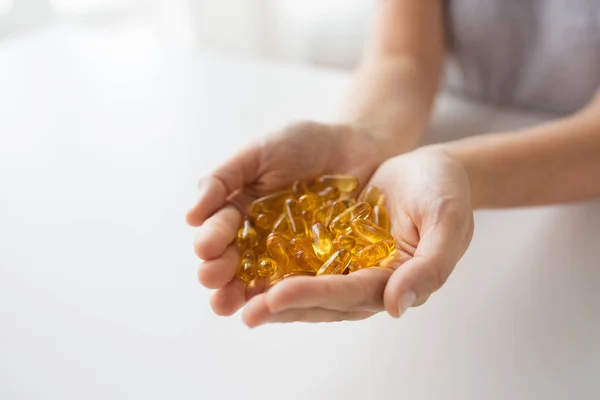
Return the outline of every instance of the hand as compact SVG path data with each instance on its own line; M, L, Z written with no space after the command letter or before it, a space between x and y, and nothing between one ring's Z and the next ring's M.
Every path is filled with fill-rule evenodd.
M340 275L313 277L297 277L279 283L267 292L253 297L244 310L243 319L251 327L270 322L288 322L295 321L318 322L362 319L384 310L394 317L399 317L408 307L422 305L431 294L442 286L469 245L473 232L473 219L468 178L462 166L443 151L425 148L387 160L375 173L369 183L382 189L386 196L386 205L390 212L393 234L397 242L397 254L384 268L372 268L361 270L346 276Z
M372 138L368 131L349 125L326 125L313 122L301 122L289 126L257 143L251 144L199 182L199 196L196 204L188 213L187 220L190 225L200 227L195 240L195 251L203 261L198 270L199 281L205 286L216 290L211 299L211 305L215 313L228 316L242 307L251 296L265 289L260 283L251 287L235 276L239 260L237 249L233 243L242 217L252 200L290 186L296 180L308 180L325 173L346 173L356 176L363 185L383 160L386 149L380 148L381 143Z

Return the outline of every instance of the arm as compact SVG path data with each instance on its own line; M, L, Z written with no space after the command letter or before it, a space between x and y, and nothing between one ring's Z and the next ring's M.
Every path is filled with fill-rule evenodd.
M444 54L443 19L441 0L381 0L376 11L372 34L362 61L355 74L349 94L342 110L342 119L365 129L376 139L383 154L389 157L415 148L425 130L441 76Z
M465 139L440 146L463 165L469 177L474 208L487 208L527 206L582 200L600 195L600 90L595 99L583 110L569 117L520 131Z

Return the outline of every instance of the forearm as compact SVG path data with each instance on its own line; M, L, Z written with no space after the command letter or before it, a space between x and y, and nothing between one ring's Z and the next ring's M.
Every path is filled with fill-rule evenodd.
M382 148L391 156L415 148L426 128L442 72L444 48L442 13L440 2L436 0L417 1L411 0L388 0L380 2L374 21L374 29L363 59L355 74L349 94L342 108L342 119L365 127L367 131L383 144Z
M470 138L442 145L443 149L449 153L465 167L470 180L474 208L494 208L538 205L582 200L600 195L600 119L597 111L589 110L564 119L516 132L493 134Z

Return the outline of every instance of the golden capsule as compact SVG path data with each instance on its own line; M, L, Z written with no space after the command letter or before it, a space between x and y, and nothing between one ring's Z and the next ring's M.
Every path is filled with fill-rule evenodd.
M331 186L337 187L340 191L345 192L352 192L358 188L359 183L358 179L350 175L323 175L318 178L316 182L318 186L322 187Z
M313 193L306 193L300 197L298 201L300 206L302 210L308 211L312 211L317 209L322 206L323 202L323 198L318 195L319 194Z
M246 217L242 222L242 227L238 230L237 239L238 246L242 249L253 247L257 245L259 237L258 233L256 230L250 217Z
M369 245L371 246L366 247L357 253L357 260L359 264L363 267L370 267L375 265L386 258L393 254L395 247L394 242L389 240L385 240Z
M384 195L381 192L377 187L369 185L361 192L358 198L358 202L363 201L369 203L372 207L383 204L385 199Z
M313 215L312 220L314 223L319 222L326 226L328 225L327 220L328 222L331 218L332 211L333 207L333 203L329 203L322 206L318 209L313 212Z
M337 200L340 196L341 195L341 191L337 187L333 186L329 186L318 192L318 195L322 198L323 198L325 202L329 201L333 201Z
M287 198L288 199L292 194L292 192L288 190L265 196L257 199L251 203L250 208L250 213L253 215L257 215L260 213L276 213L281 212L281 208Z
M263 254L258 260L257 273L259 277L264 278L269 278L273 276L276 272L278 268L277 264L274 259L267 254Z
M312 247L316 256L320 259L323 260L327 259L330 255L333 249L333 243L332 239L324 225L319 222L312 225L311 230Z
M282 270L285 270L290 261L289 239L279 233L271 233L267 238L266 243L268 252L272 258Z
M289 230L287 219L285 213L281 213L273 225L272 232L285 232Z
M317 258L317 257L314 253L300 250L302 251L297 252L295 256L295 260L297 264L305 270L314 272L316 273L322 266L323 262Z
M351 250L356 246L356 240L353 236L344 234L340 234L335 238L334 243L334 247L338 249L341 248L345 248Z
M379 226L386 231L390 231L390 219L389 214L387 210L384 205L376 205L373 207L372 218L372 222Z
M387 240L393 241L392 235L387 231L376 225L372 222L368 220L362 219L353 219L350 224L352 232L360 238L370 243L375 243Z
M269 231L273 229L273 225L274 225L278 218L279 217L275 214L259 213L255 218L255 225L261 230L265 231Z
M344 204L346 208L349 208L356 204L356 200L353 198L347 198L339 200Z
M268 236L267 241L267 248L269 253L282 271L284 276L297 271L303 271L302 267L297 265L294 258L295 255L291 249L290 238L278 233L273 233Z
M348 273L352 273L362 269L362 267L358 262L353 260L354 261L351 261L348 267Z
M301 251L309 252L314 254L314 252L311 241L306 237L295 237L290 240L291 249L292 249L294 253Z
M316 276L324 275L343 274L350 264L352 260L352 255L350 251L343 248L338 250L329 257L317 272Z
M284 205L284 214L285 212L287 219L288 217L288 223L292 218L297 217L301 217L302 215L302 210L297 200L290 198L285 200Z
M303 181L298 180L293 182L292 187L292 191L296 197L299 197L306 193L310 192L309 191L305 182Z
M289 231L293 236L306 237L308 237L309 233L308 232L308 226L306 222L303 218L299 217L295 217L290 221L288 221Z
M330 229L338 233L341 233L345 231L349 228L349 223L354 219L363 219L368 217L371 211L371 208L369 204L365 202L360 202L347 209L332 220L330 224Z
M238 274L239 277L246 282L249 282L253 280L257 277L257 271L256 256L253 250L249 249L243 252L241 259Z

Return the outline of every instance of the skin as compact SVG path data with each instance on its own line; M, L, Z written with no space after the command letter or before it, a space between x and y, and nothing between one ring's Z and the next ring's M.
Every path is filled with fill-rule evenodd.
M409 307L421 305L442 286L468 247L473 233L473 209L511 207L556 203L587 199L600 195L600 94L584 109L570 116L520 131L495 133L415 150L426 125L439 80L443 57L442 10L438 1L387 0L380 3L371 43L355 76L353 88L342 110L340 123L328 125L309 122L293 124L257 143L252 144L201 180L198 201L186 216L189 224L200 227L195 242L196 253L203 261L198 270L199 281L207 287L215 290L210 304L217 315L231 315L244 306L243 321L251 327L274 322L319 322L364 319L382 310L397 318ZM351 174L384 190L391 217L392 231L401 248L393 262L384 267L362 270L347 276L298 277L283 281L266 292L264 282L256 282L249 286L234 276L240 258L232 244L244 210L253 198L289 186L295 179L306 179L328 172Z

